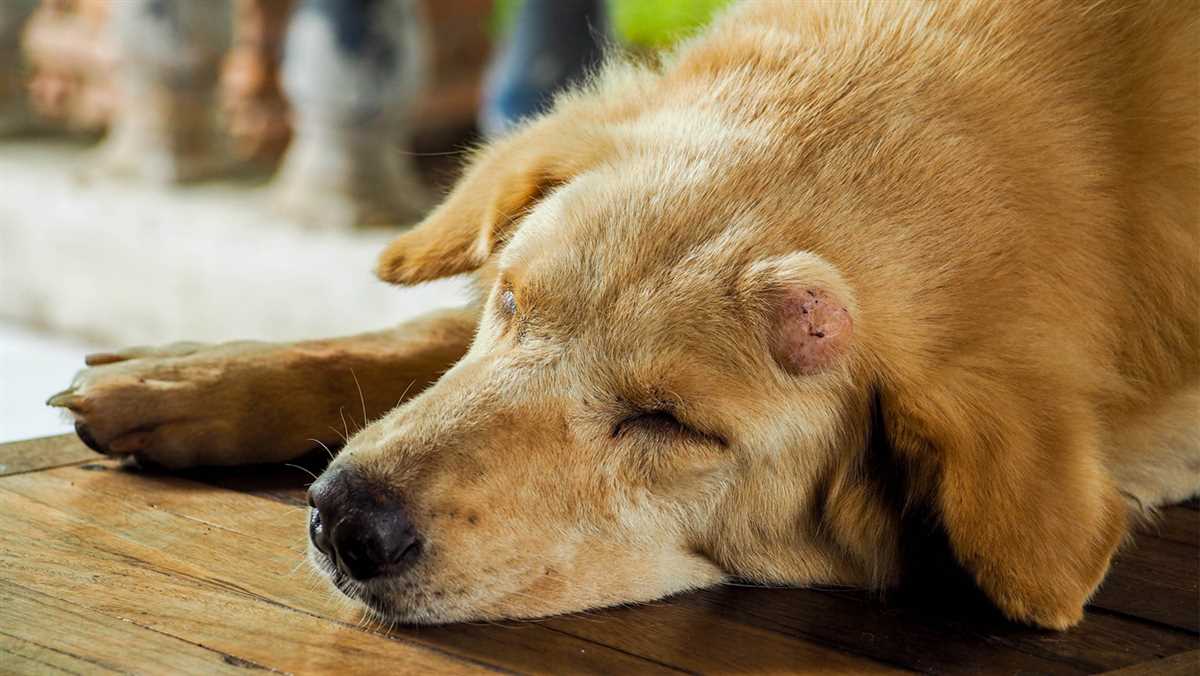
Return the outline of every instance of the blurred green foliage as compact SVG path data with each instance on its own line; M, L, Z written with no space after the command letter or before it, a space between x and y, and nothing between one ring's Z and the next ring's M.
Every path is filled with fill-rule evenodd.
M609 0L609 6L615 30L619 38L627 44L639 47L656 48L668 46L687 36L708 22L714 12L731 1L729 0Z
M659 48L668 46L687 36L708 22L715 11L728 4L732 0L607 0L617 38L625 44L637 48ZM499 34L506 33L522 0L496 0L492 21L492 32Z

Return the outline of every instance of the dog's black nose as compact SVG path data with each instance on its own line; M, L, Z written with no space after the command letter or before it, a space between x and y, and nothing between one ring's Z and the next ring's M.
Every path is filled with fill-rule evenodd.
M314 545L334 563L340 571L355 580L365 580L385 574L396 574L411 566L421 555L422 543L401 502L383 488L375 486L348 468L339 468L324 474L310 487L308 495L311 508L308 534Z

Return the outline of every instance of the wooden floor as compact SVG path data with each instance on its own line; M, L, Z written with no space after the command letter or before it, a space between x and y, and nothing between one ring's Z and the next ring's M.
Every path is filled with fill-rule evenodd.
M302 562L305 534L302 494L309 477L293 467L167 476L124 471L67 436L0 445L0 673L232 673L263 668L298 673L334 672L449 673L484 671L577 673L738 672L882 673L887 672L1081 673L1200 674L1200 509L1195 503L1166 510L1161 524L1122 553L1080 627L1066 633L1045 632L1007 624L981 605L921 604L894 598L884 602L856 592L723 587L654 604L525 623L478 624L386 631L366 625L356 610L334 599Z

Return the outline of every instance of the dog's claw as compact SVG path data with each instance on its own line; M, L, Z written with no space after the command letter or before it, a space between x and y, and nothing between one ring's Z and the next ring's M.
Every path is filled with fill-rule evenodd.
M99 353L93 353L85 355L84 360L86 366L95 366L108 364L123 361L127 358L119 354L107 352L101 352Z
M66 408L72 410L78 410L83 402L83 398L75 393L75 389L71 388L52 395L46 402L47 406Z

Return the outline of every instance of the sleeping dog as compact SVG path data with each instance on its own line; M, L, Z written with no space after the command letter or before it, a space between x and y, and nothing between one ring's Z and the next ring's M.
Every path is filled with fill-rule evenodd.
M95 449L177 467L286 460L329 438L340 407L360 401L373 422L355 436L310 490L310 560L339 590L388 620L417 623L532 617L654 598L736 577L773 583L891 588L922 564L905 555L915 521L942 534L956 564L1008 618L1058 630L1074 625L1136 520L1200 490L1200 8L1192 2L746 2L654 65L616 63L509 136L480 149L445 202L383 252L377 274L400 285L469 272L477 279L478 302L369 335L287 344L178 345L93 355L71 389L51 400L74 411L80 436Z

